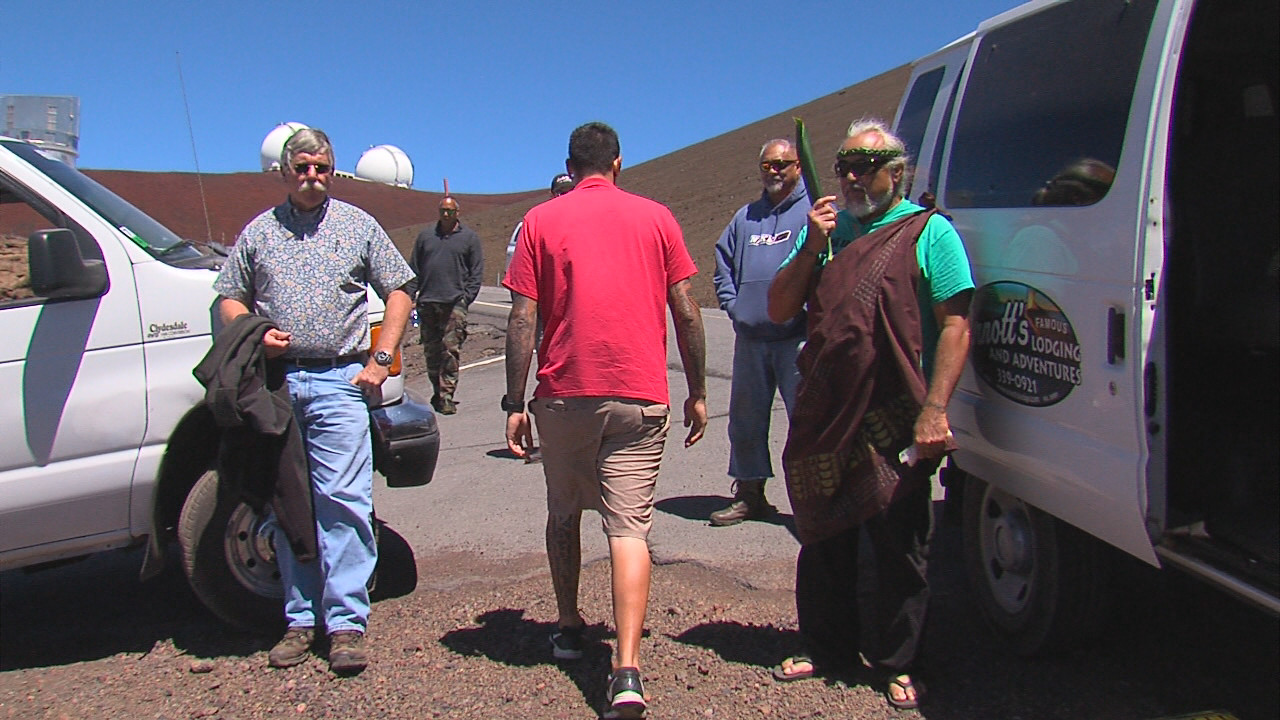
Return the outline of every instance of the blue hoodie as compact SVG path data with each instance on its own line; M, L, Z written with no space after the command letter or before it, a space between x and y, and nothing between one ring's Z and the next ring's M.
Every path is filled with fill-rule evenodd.
M805 332L805 315L803 311L783 325L770 322L767 314L768 290L773 278L791 251L800 232L807 224L807 214L811 206L803 182L798 182L796 188L775 207L766 193L737 212L716 243L716 266L714 281L721 309L725 310L733 322L735 332L753 340L778 340L801 335Z

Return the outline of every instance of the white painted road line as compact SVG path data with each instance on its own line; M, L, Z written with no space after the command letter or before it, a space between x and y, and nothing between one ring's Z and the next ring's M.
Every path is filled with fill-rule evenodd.
M459 371L492 364L505 361L505 355L493 357L467 364L460 366Z

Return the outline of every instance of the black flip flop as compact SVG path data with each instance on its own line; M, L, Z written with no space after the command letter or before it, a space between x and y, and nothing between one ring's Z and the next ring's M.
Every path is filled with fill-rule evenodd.
M806 663L810 666L810 670L799 672L788 673L783 669L783 662L772 668L771 672L774 679L780 682L791 682L811 678L816 674L816 666L810 657L803 655L797 655L788 658L791 662L793 668L796 663Z
M924 683L918 678L914 678L909 674L904 673L896 676L891 676L884 691L888 704L901 711L918 709L925 699L926 691ZM907 690L915 690L915 699L898 700L892 695L891 688L895 685L904 691L904 695ZM901 681L899 677L907 677L906 682Z

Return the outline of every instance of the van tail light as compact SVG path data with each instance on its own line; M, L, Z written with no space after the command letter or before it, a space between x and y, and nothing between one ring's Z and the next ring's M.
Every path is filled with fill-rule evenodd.
M400 349L396 348L393 352L393 360L389 370L389 376L397 376L401 374L402 366L402 359ZM381 322L372 323L370 332L371 336L371 342L370 347L377 347L378 340L382 329Z

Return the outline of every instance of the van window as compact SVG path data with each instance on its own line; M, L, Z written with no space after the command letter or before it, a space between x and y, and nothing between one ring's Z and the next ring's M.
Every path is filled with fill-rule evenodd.
M897 135L903 141L910 156L918 159L929 118L946 68L939 67L920 76L910 91L897 127Z
M897 125L897 135L905 145L908 156L918 162L929 119L946 67L939 67L920 76L911 89ZM909 177L903 193L910 195L913 177Z
M1119 159L1136 80L1156 4L1155 0L1081 0L1054 6L990 32L981 39L958 113L946 184L946 204L949 208L1090 205L1100 200L1109 189Z
M936 193L939 175L942 165L942 159L943 151L948 135L956 99L961 85L957 80L953 85L938 132L934 147L933 155L929 170L928 184L926 189L930 192ZM957 75L963 74L964 66L963 64L956 68Z
M37 303L45 301L33 292L29 276L28 237L38 230L61 228L70 229L75 233L83 258L102 260L101 250L85 230L7 176L0 173L0 307Z
M75 196L153 256L167 263L175 265L201 259L201 254L194 246L92 179L62 162L47 157L38 149L28 144L0 140L5 148L35 167Z

